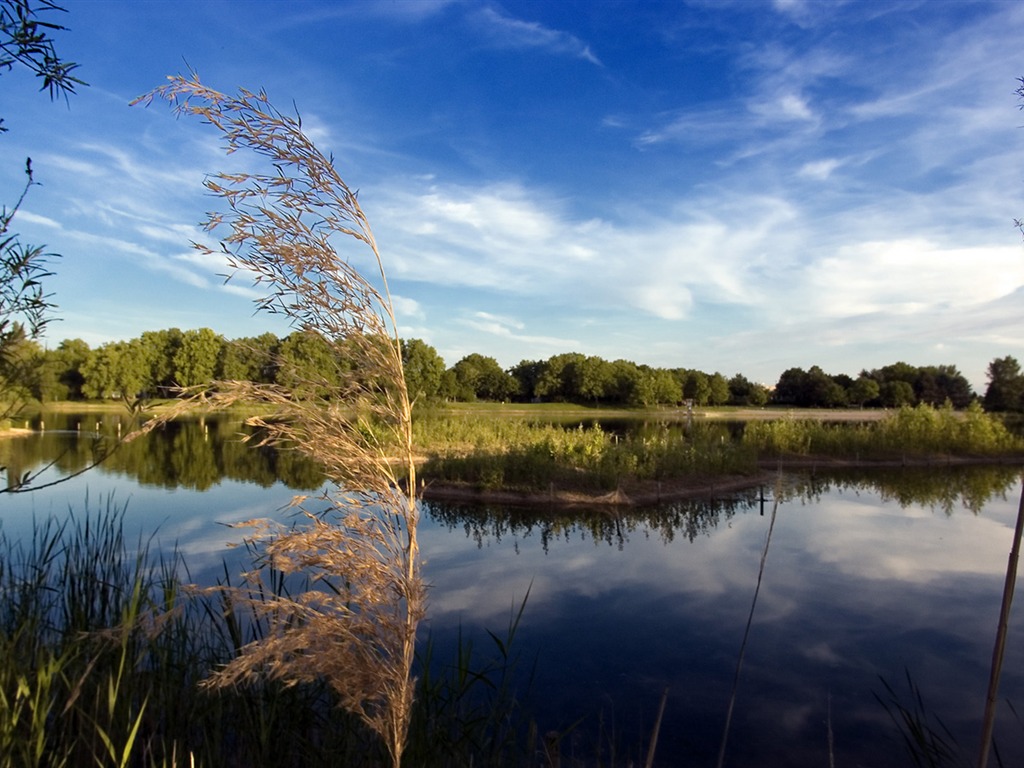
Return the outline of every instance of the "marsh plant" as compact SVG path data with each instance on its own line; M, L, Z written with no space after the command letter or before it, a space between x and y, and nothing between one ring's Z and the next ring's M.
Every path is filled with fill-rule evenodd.
M208 684L228 687L265 676L294 685L325 679L341 704L381 737L394 767L401 764L413 701L412 669L416 632L426 604L417 537L416 467L413 461L411 407L404 377L400 341L380 252L356 194L303 132L300 119L277 112L264 94L245 90L232 97L206 87L196 75L178 76L138 101L167 100L179 115L195 117L219 130L228 153L249 149L269 168L265 173L224 173L207 178L204 185L224 206L209 215L204 227L221 238L218 248L194 244L203 254L223 256L233 273L251 277L267 293L257 301L258 310L286 316L297 329L322 337L340 362L330 378L298 369L289 372L292 386L262 385L244 381L217 381L192 397L218 408L257 401L270 405L274 418L254 418L262 443L296 447L324 466L328 487L319 496L294 499L301 523L285 529L255 520L249 543L258 554L257 566L247 577L258 582L270 567L286 575L302 573L309 587L290 596L272 593L253 607L269 622L265 636L242 647L237 657L217 672Z
M938 408L928 405L900 408L879 421L857 424L833 423L802 419L784 419L746 423L742 441L755 449L760 457L811 456L872 460L898 460L948 456L989 458L1020 455L1024 450L1024 440L1010 432L1002 421L987 413L975 402L962 412L954 411L950 405Z
M531 490L555 488L590 492L609 491L638 483L726 475L750 474L756 470L756 456L753 450L732 440L725 425L705 424L685 428L680 425L654 424L636 434L618 435L597 425L566 428L557 425L519 420L472 419L425 416L416 421L416 444L429 458L421 472L426 481L468 485L487 490Z

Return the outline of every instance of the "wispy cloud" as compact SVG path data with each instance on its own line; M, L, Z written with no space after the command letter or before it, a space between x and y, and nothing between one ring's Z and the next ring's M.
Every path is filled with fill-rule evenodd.
M479 9L470 16L472 22L491 45L499 48L519 50L538 50L557 55L566 55L584 60L598 66L604 66L588 45L570 33L549 28L537 22L524 21L507 15L493 6L487 6Z
M524 334L520 332L526 328L524 323L514 318L494 315L487 312L479 311L474 313L469 317L461 319L461 323L475 330L492 336L527 344L541 351L547 350L564 351L579 344L576 340L545 335Z
M61 229L63 225L49 217L43 216L24 209L19 209L16 215L16 221L20 223L28 223L53 229Z

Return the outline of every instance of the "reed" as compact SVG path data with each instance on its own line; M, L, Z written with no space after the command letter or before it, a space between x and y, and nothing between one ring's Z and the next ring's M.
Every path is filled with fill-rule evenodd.
M814 456L868 460L885 460L942 456L975 457L993 457L1007 455L1018 455L1024 451L1024 440L1012 434L1000 420L984 412L978 403L973 403L963 412L955 412L950 405L938 409L928 405L901 408L885 418L875 422L856 424L831 424L819 421L790 419L750 422L745 427L742 441L757 451L761 457Z
M309 588L293 596L274 593L252 604L269 627L213 676L210 684L225 688L270 677L288 685L326 683L343 706L380 737L395 768L401 765L416 686L411 674L417 626L424 612L425 588L420 574L416 469L412 451L412 417L395 317L380 252L356 194L302 131L301 121L275 110L263 92L228 96L204 86L195 74L175 78L138 101L167 100L179 114L195 117L219 130L229 153L245 149L267 163L265 173L218 174L204 184L225 209L209 214L206 231L228 231L217 248L194 244L205 255L222 257L235 272L248 276L267 293L257 301L257 310L285 316L300 330L321 336L338 365L329 377L280 360L289 387L233 381L216 382L162 417L168 419L200 402L219 409L253 401L271 406L276 418L255 417L249 421L263 430L262 444L288 445L306 453L324 467L330 488L317 498L296 497L294 505L304 512L305 524L284 529L263 521L247 521L253 531L248 540L259 556L247 578L257 586L269 571L309 575ZM358 248L340 255L336 248L355 242ZM249 599L244 589L234 599Z
M562 488L597 491L612 489L633 481L653 481L723 474L745 474L756 470L756 456L750 448L733 440L724 426L702 425L689 429L657 425L638 434L623 436L612 434L595 425L567 429L556 425L518 420L435 418L419 420L414 434L418 450L429 457L420 472L426 481L469 484L482 489L537 490L553 485Z
M263 677L228 688L202 687L199 682L276 629L269 609L289 591L287 574L269 571L261 585L236 585L226 567L221 583L232 588L212 591L184 588L187 574L179 558L152 554L145 542L129 544L123 534L124 509L109 502L105 508L70 517L63 523L41 522L25 544L0 538L0 767L47 766L288 766L378 766L391 760L386 749L361 719L339 707L337 694L325 680L288 683ZM525 597L502 634L490 633L484 650L461 638L452 656L440 658L428 639L415 661L420 675L412 711L407 760L419 766L522 765L531 749L531 719L523 705L518 630L526 604Z

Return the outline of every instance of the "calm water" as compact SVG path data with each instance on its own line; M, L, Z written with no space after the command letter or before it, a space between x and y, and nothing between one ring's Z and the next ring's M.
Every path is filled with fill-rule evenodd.
M500 636L529 592L516 646L534 682L521 690L542 732L576 726L566 748L590 759L613 738L622 750L637 753L649 735L663 690L669 691L657 750L659 765L715 765L763 555L764 568L739 677L725 764L828 765L830 737L836 765L896 766L911 763L880 697L889 701L886 682L907 708L915 704L907 678L918 688L929 717L942 719L970 760L976 751L991 655L1020 488L1015 468L929 471L787 479L772 524L775 490L767 487L763 504L756 491L713 504L695 503L626 512L429 506L421 536L427 578L432 586L427 626L442 659L461 629L483 658L491 653L487 628ZM245 449L231 439L239 425L212 421L173 426L64 484L32 493L0 495L0 529L10 538L27 536L35 519L125 504L127 532L182 551L196 581L213 580L238 535L225 523L278 513L296 490L315 486L315 473L292 457ZM73 471L87 461L95 443L88 431L115 433L116 426L86 422L81 431L55 432L1 441L2 463L18 474L57 461L40 480ZM1024 729L1005 702L1024 703L1024 624L1016 611L1011 620L997 725L997 742L1007 765L1024 760Z

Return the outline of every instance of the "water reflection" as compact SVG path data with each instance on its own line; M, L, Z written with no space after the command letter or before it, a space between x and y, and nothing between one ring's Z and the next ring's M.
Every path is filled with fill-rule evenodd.
M670 692L658 749L659 765L714 765L733 676L774 502L779 509L737 695L726 764L827 765L829 727L834 735L835 765L906 765L898 735L873 694L885 692L880 677L904 694L907 672L920 688L928 711L944 721L968 755L975 752L1004 573L1020 489L1019 470L1011 467L934 467L929 469L863 470L787 474L780 488L751 489L730 499L624 510L428 505L420 538L431 589L428 630L444 659L461 632L485 654L490 630L500 633L529 590L519 647L525 659L536 662L530 702L542 732L566 728L582 717L569 748L594 761L602 723L626 750L644 744L666 685ZM33 494L0 496L0 527L10 536L27 535L33 516L63 515L110 497L129 505L125 523L146 536L156 530L157 546L179 546L196 581L210 581L221 573L226 544L240 537L223 523L280 513L296 488L314 489L320 481L314 468L295 466L296 454L251 449L238 442L239 422L210 420L171 425L68 483ZM71 472L95 456L94 438L71 431L0 441L3 463L21 472L59 460L52 473ZM1024 698L1024 625L1017 611L1012 617L1001 694L1019 708ZM1024 731L1003 703L995 732L1005 762L1024 757ZM116 437L112 425L89 430Z
M11 487L18 479L52 466L52 475L72 475L102 460L97 472L122 475L140 485L205 491L226 479L268 487L279 482L299 491L319 487L323 477L321 468L298 452L257 446L244 440L254 437L254 430L237 418L199 418L168 423L146 438L124 443L118 440L130 427L126 417L116 415L72 414L54 414L46 417L44 430L29 435L0 439L0 466L6 467L7 486ZM35 483L45 482L49 474Z

